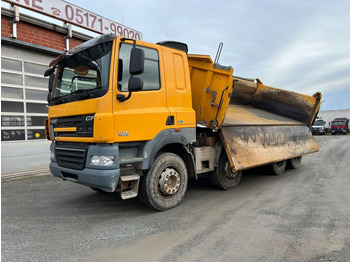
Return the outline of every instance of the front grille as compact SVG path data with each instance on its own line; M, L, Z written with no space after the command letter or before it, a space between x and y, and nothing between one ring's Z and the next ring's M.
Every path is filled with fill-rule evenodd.
M86 144L64 143L57 144L59 143L57 143L55 147L55 155L57 163L59 166L73 169L80 170L84 169L88 147L88 145Z
M81 115L77 116L73 116L51 119L51 123L53 126L53 128L64 128L75 127L77 131L59 131L54 133L56 138L57 137L93 137L93 136L94 115Z

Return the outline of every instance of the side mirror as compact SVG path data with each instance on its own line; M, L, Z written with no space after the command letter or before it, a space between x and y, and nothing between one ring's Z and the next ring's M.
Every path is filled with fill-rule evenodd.
M132 75L138 75L143 73L144 71L144 65L145 57L144 50L143 50L139 48L133 47L131 51L130 58L130 62L129 73Z
M128 89L129 93L128 96L122 95L124 94L119 94L117 95L117 99L121 102L123 102L127 100L131 97L132 92L134 92L139 91L143 89L143 80L140 78L131 76L129 79L128 84Z
M47 99L48 104L51 100L51 93L48 93L47 98Z
M45 77L49 76L53 74L55 69L54 68L50 68L46 70L44 74L44 78Z
M53 84L55 78L55 74L51 74L49 78L48 89L50 93L52 92Z
M128 88L129 92L134 92L139 91L143 89L143 80L137 77L130 77L128 83Z

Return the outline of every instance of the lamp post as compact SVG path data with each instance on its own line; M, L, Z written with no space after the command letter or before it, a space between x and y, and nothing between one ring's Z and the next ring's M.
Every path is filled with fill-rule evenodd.
M322 119L324 119L324 111L323 113L324 104L326 101L325 100L321 100L321 109L322 115Z

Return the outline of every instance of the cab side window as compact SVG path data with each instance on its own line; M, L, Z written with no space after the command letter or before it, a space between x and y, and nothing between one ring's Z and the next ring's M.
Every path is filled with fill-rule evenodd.
M159 60L158 51L154 49L138 46L136 47L144 50L145 56L144 73L136 76L143 80L143 87L142 91L153 90L159 90L160 88ZM130 60L130 56L132 45L128 44L121 44L119 53L118 74L118 90L124 92L128 91L128 81L130 76L129 71Z

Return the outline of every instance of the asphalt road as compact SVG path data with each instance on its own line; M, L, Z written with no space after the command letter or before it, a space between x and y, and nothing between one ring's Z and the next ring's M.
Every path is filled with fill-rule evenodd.
M164 212L156 212L145 207L136 199L122 201L116 194L98 194L88 188L67 181L65 182L51 176L45 176L6 182L2 183L2 261L350 261L350 136L324 136L316 137L321 152L303 157L302 167L296 170L288 170L281 176L270 176L258 170L244 173L241 182L236 189L229 191L218 191L212 187L207 177L201 177L199 181L190 183L183 203L174 209Z

